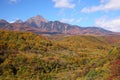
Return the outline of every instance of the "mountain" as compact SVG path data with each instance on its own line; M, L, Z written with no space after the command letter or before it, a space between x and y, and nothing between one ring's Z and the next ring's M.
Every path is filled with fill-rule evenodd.
M0 20L0 29L6 29L4 30L8 29L7 30L27 31L39 34L62 34L77 35L108 35L119 34L111 31L110 31L97 27L81 27L76 25L72 25L65 23L63 23L59 21L49 21L47 20L43 17L39 15L37 15L37 16L29 18L29 19L24 22L22 20L18 20L13 23L8 23L8 22L4 20Z
M2 26L6 26L4 25L9 24L6 20L0 19L0 27Z
M60 34L72 34L70 33L75 34L79 34L77 32L79 31L79 27L72 26L68 24L57 21L49 21L48 23L44 24L40 27L39 26L40 31L41 29L43 33L48 33L55 34L53 33ZM72 31L73 31L73 32L72 33Z
M40 32L43 34L67 34L74 35L72 34L76 35L74 34L87 35L110 35L115 33L112 32L107 30L101 29L103 28L93 27L82 27L74 25L66 24L68 23L63 23L59 21L48 21L41 16L37 16L33 17L27 20L25 23L30 25L35 28L37 28L42 31Z
M46 34L68 34L73 35L77 34L84 35L110 35L115 33L101 28L95 27L82 27L74 25L66 24L68 23L63 23L59 21L49 21L47 22L43 22L38 26L37 27L37 28L41 30L41 33ZM33 22L35 22L34 19L32 23L34 23L34 25L38 25ZM36 27L37 26L30 25L32 26L36 28Z
M110 31L104 29L99 27L84 27L81 34L90 35L110 35L117 34L117 33Z
M43 24L49 22L41 16L39 15L36 16L31 18L26 21L26 23L32 26L37 27L41 27Z
M8 30L19 31L27 31L35 33L39 33L41 31L39 29L32 27L31 26L19 21L20 22L16 22L16 21L13 23L8 23L8 22L4 20L0 20L0 29L4 30Z

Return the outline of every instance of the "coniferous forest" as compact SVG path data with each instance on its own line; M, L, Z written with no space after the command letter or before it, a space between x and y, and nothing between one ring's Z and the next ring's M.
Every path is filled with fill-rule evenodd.
M47 36L43 36L29 32L25 32L11 31L0 30L0 80L120 80L120 37L116 36L91 36L75 35L67 36L59 35Z

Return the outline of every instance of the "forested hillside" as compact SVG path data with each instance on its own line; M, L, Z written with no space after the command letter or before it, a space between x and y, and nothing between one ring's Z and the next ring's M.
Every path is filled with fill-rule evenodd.
M105 37L84 36L62 36L59 39L55 36L51 36L55 38L55 41L54 39L50 37L48 38L28 32L17 32L0 30L0 80L120 80L120 53L119 40L116 38L114 41L113 39L114 43L110 42L109 38Z

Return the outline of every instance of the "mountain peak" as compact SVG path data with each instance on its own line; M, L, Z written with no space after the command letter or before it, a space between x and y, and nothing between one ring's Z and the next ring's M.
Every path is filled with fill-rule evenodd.
M43 18L43 16L39 15L37 15L32 18Z
M5 26L3 25L9 24L6 20L2 19L0 19L0 26Z
M27 20L26 23L27 23L33 26L40 27L41 25L41 23L47 23L49 21L47 20L43 17L41 15L37 15L37 16L32 17Z
M8 23L6 20L2 19L0 19L0 22L3 23Z
M41 22L48 22L48 20L47 20L43 17L41 15L37 15L37 16L32 17L27 20L28 21L29 20Z
M16 23L22 23L24 22L20 19L19 19L14 22Z

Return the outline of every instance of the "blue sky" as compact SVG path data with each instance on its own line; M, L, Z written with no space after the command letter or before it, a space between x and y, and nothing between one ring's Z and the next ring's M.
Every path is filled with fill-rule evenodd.
M48 20L51 21L59 20L59 21L72 24L74 25L78 25L83 27L94 26L101 27L109 30L114 31L120 32L120 1L118 0L0 0L0 19L4 19L10 22L12 22L18 19L20 19L24 21L31 17L38 15L41 15Z

